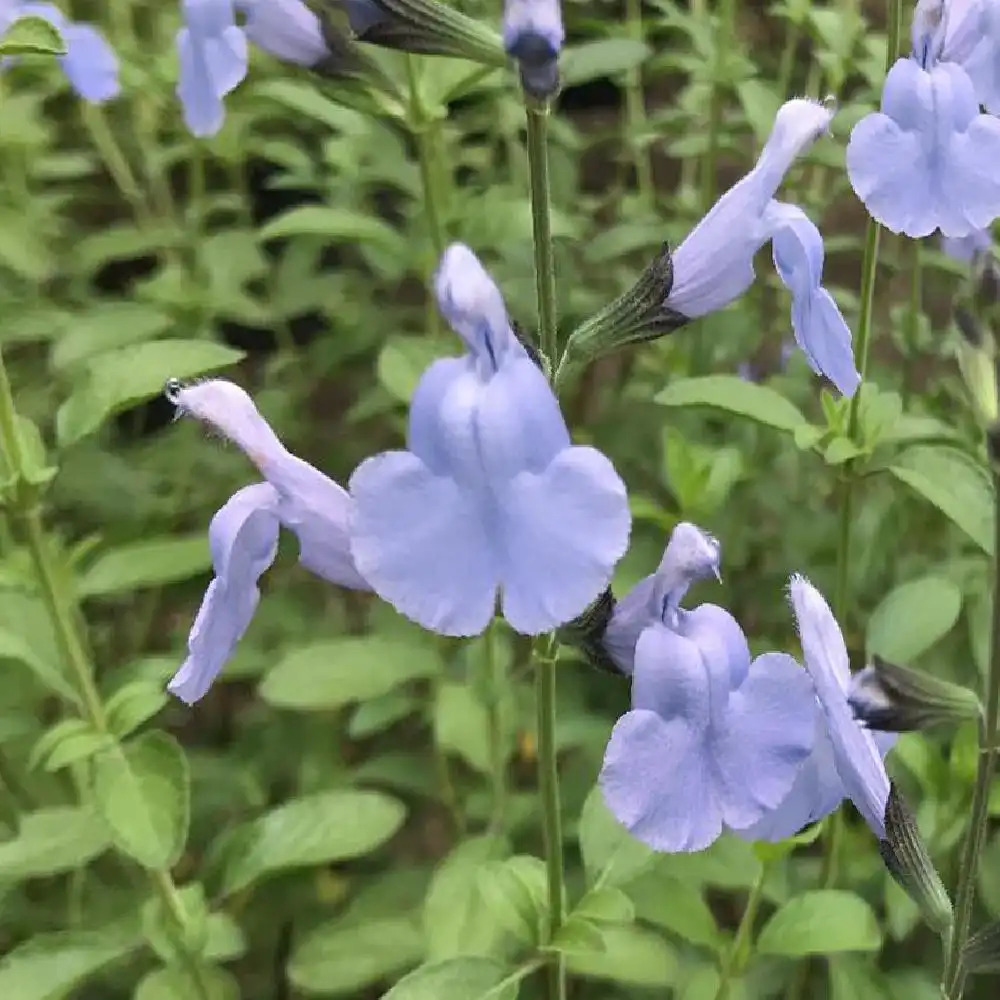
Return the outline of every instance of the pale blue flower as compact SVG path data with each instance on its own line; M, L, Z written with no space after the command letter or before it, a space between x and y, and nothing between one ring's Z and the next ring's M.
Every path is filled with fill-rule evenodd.
M826 105L801 98L786 102L778 111L773 129L754 168L722 196L673 253L673 284L664 305L690 320L722 308L744 294L754 280L753 256L769 240L775 241L773 248L779 275L792 294L792 315L794 335L813 369L828 378L846 396L854 395L860 380L853 362L850 330L829 294L822 287L823 247L819 232L800 209L775 201L774 195L796 157L827 130L834 112Z
M182 105L185 124L195 136L213 136L222 127L225 111L222 99L244 79L247 70L248 56L247 40L242 28L236 26L234 0L183 0L184 23L177 35L179 66L177 93Z
M720 546L716 539L693 524L681 522L674 527L656 572L644 578L616 604L602 640L607 653L622 673L632 675L636 643L643 630L650 625L662 621L664 616L675 613L690 586L698 580L713 576L720 580Z
M893 232L921 238L939 229L944 236L963 237L987 226L1000 215L1000 176L995 167L1000 158L1000 121L979 111L980 100L967 68L979 47L970 9L956 9L936 0L919 4L914 18L912 55L897 60L886 78L879 112L867 115L853 128L845 159L851 184L873 218Z
M172 381L167 388L168 398L177 405L179 415L192 415L242 448L267 480L239 490L214 516L209 532L215 576L206 593L189 635L187 658L167 687L189 705L202 697L221 670L251 621L259 599L257 580L275 558L280 526L286 527L299 537L301 565L332 583L353 589L370 589L353 564L347 534L350 509L349 494L315 468L287 451L243 390L224 380L212 380L185 386Z
M920 0L915 11L912 33L915 57L925 66L930 59L959 64L969 76L979 103L995 114L1000 111L1000 0Z
M550 97L558 87L558 58L565 37L560 0L505 0L503 23L503 39L506 52L518 61L523 86L528 93L541 98Z
M889 794L889 781L882 759L894 740L894 734L883 734L878 738L855 720L848 701L851 677L846 646L840 628L821 593L802 576L793 576L790 583L790 596L798 627L806 669L812 679L829 743L828 749L817 741L817 758L812 761L813 774L804 775L784 808L788 822L784 836L791 835L797 823L803 826L830 812L845 796L851 799L869 826L880 840L885 840L884 816ZM838 793L836 779L829 766L831 761L841 785ZM804 808L809 799L811 808Z
M435 283L440 310L468 347L465 356L435 361L423 375L412 398L406 451L391 451L366 460L353 474L349 486L355 504L350 543L358 570L381 597L424 627L450 636L481 633L494 615L499 590L504 617L517 632L544 633L580 614L607 586L615 564L626 549L631 524L625 488L608 459L591 447L573 447L550 385L513 334L500 292L467 246L455 244L445 252Z
M248 40L282 60L300 65L313 66L329 56L320 18L301 0L183 0L184 25L177 34L179 69L177 92L182 104L185 123L194 136L213 136L222 127L225 111L223 100L246 76L248 61ZM236 22L237 12L245 16L245 23L239 27Z
M807 675L789 655L768 653L751 660L746 640L736 621L721 607L702 605L691 611L668 609L662 620L644 628L635 647L631 710L616 722L605 755L599 782L606 804L619 821L638 839L660 852L695 851L708 847L727 828L740 830L753 825L783 801L811 750L815 736L812 687Z
M952 237L942 236L941 241L941 248L945 254L957 261L971 264L977 256L990 250L993 244L991 231L987 229L977 229L968 235L961 237Z
M119 95L118 60L112 48L98 30L90 24L69 21L58 7L48 3L22 2L18 0L1 0L0 5L0 33L4 32L14 21L25 16L39 17L53 25L62 35L67 50L65 55L58 57L59 63L70 84L80 97L93 103L102 103Z

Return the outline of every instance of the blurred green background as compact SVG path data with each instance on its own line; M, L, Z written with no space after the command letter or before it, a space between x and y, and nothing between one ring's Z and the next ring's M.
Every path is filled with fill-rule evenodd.
M464 999L542 996L528 956L534 875L503 859L541 853L531 684L525 643L499 626L470 645L434 640L375 599L332 588L297 567L294 539L284 538L251 628L220 682L191 710L164 694L210 573L206 526L222 502L257 475L241 453L181 420L158 394L165 379L218 371L246 388L288 447L343 484L362 457L401 443L409 394L430 359L459 351L427 294L441 240L468 242L492 271L517 322L533 331L535 312L522 105L514 74L453 60L371 53L410 98L397 119L370 112L350 89L254 52L249 77L228 99L225 128L210 141L186 135L175 95L177 3L74 3L73 16L100 24L121 58L122 96L99 108L77 100L54 65L29 58L0 77L0 340L20 413L38 429L31 451L43 473L45 538L62 584L83 617L109 728L138 750L101 766L107 743L82 716L16 517L0 523L0 993L4 1000L188 1000L192 960L202 964L201 999L377 998L422 961L475 955L526 973L515 985ZM869 652L974 684L987 663L992 500L979 433L954 362L950 310L964 273L934 247L884 235L878 276L872 369L859 449L844 437L845 409L791 352L788 300L763 254L753 290L728 310L593 366L563 404L577 441L597 443L628 482L634 514L633 544L614 581L618 594L655 566L672 525L690 519L722 540L723 584L700 584L689 599L730 607L757 650L798 648L783 588L797 570L832 596L845 460L856 475L844 633L859 665ZM563 89L550 128L561 334L629 286L665 239L675 244L729 184L749 168L786 96L835 94L842 105L832 132L792 169L781 196L807 209L826 237L828 286L855 327L865 218L842 169L849 128L877 102L885 61L885 12L857 2L567 2ZM884 870L873 838L851 809L832 872L819 840L767 856L728 836L700 855L645 857L591 795L612 723L628 704L627 682L568 659L560 662L558 744L571 907L597 882L610 891L569 956L571 1000L712 999L751 885L764 880L753 951L729 999L935 1000L940 944ZM947 884L953 886L978 753L973 730L903 737L889 759ZM777 420L755 394L710 398L687 379L713 374L756 379L794 404ZM1000 918L1000 837L992 829L979 875L982 917ZM499 4L468 0L465 12L498 25ZM996 997L996 986L977 979L967 996ZM106 773L91 801L87 768ZM438 231L427 224L427 186L433 194ZM461 997L428 986L425 1000Z

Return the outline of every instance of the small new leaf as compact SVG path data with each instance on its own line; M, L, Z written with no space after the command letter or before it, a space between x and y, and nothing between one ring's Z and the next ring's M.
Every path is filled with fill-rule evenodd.
M964 974L993 973L1000 972L1000 920L985 926L970 937L963 949L961 961Z
M892 732L914 731L942 724L955 725L980 718L982 710L977 696L969 689L940 679L924 672L894 665L874 655L871 664L852 678L849 702L856 718L869 728Z
M66 45L59 32L48 20L34 16L23 16L14 21L0 39L0 55L5 56L35 55L60 56L65 55L67 51Z
M917 904L928 924L942 936L949 931L953 921L951 902L917 829L916 821L894 783L890 783L890 789L885 816L886 839L879 843L880 854L890 874Z

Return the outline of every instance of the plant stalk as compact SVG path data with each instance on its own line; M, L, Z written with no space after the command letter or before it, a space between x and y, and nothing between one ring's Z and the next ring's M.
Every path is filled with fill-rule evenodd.
M554 262L551 229L550 186L547 141L549 107L545 104L526 97L527 137L527 148L533 232L533 246L538 308L539 345L548 363L550 373L558 367L559 353L557 326Z
M761 868L752 886L735 936L723 960L720 972L720 978L714 1000L727 1000L732 980L739 976L745 966L752 943L754 922L762 899L764 883L767 875L767 865L762 863Z

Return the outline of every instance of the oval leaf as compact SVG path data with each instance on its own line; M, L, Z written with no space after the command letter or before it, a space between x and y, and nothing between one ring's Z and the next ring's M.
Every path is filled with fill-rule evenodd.
M813 954L858 951L877 951L881 946L881 933L874 913L869 905L856 894L840 890L816 890L793 898L786 903L767 921L758 940L757 949L760 953L795 957Z
M948 579L936 576L927 576L900 584L886 595L873 612L868 624L867 649L869 655L876 654L893 663L906 664L918 657L948 633L958 620L962 605L962 595L960 589Z
M67 53L66 45L57 28L46 19L35 16L22 16L11 24L0 39L0 55L6 56L27 55L40 55L61 56Z
M436 675L441 669L440 659L433 647L418 641L375 634L316 643L293 650L266 675L260 686L261 697L273 706L292 709L326 711L349 703L374 699L411 680Z
M675 380L653 398L655 402L671 407L704 406L723 410L790 433L808 424L805 417L797 407L774 389L747 381L737 376L723 375L707 376Z
M181 748L173 737L163 732L151 731L125 744L116 746L98 755L94 762L94 791L99 808L111 828L116 844L143 866L156 870L168 869L179 858L186 842L189 818L189 779L187 761Z
M199 532L193 535L175 536L143 540L114 547L101 553L82 574L78 583L78 595L85 597L131 592L144 587L160 586L192 577L208 569L211 564L207 533Z
M917 446L907 450L897 458L889 471L939 510L964 532L988 555L993 554L994 516L994 501L993 490L989 475L983 466L965 453L950 447Z
M638 39L618 38L609 38L567 47L563 49L559 76L564 87L576 85L599 78L616 76L640 66L650 54L650 47Z
M305 936L295 949L289 961L288 972L291 982L299 991L313 995L352 994L381 981L396 977L401 972L419 963L424 953L423 936L416 922L412 918L398 917L352 925L336 920L318 926Z
M104 420L119 411L162 392L165 382L169 377L186 378L207 373L232 365L244 356L242 351L208 341L172 339L164 339L131 346L101 354L89 360L84 367L83 377L57 412L56 421L57 440L62 447L72 444L97 430Z
M510 977L510 970L499 963L490 959L477 957L458 957L420 967L402 979L387 993L383 996L382 1000L512 1000L517 991L517 981L512 982L509 986L500 985Z
M271 872L346 860L367 854L388 840L399 828L405 816L405 809L399 801L378 792L345 789L324 792L294 800L246 824L228 837L224 848L225 860L222 880L224 894L236 893Z
M87 809L76 807L53 807L22 815L17 836L13 839L0 842L0 878L7 882L70 871L80 868L110 847L111 841L109 827L96 815Z

